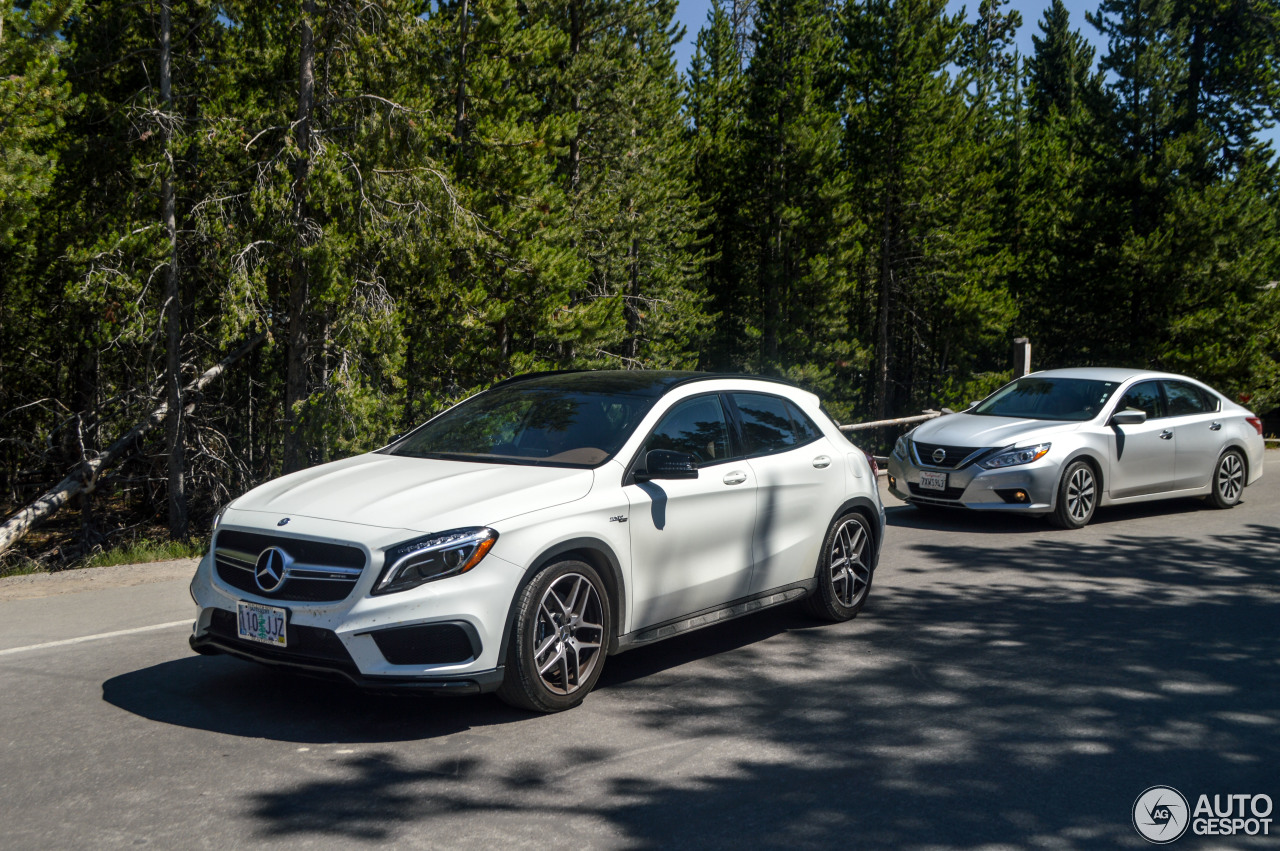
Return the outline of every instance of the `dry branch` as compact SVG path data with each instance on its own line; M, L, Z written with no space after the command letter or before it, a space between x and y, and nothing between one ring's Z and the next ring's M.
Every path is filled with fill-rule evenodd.
M103 471L127 454L142 436L164 422L169 410L168 400L161 402L142 420L100 454L79 464L56 486L7 519L0 528L0 553L4 552L23 537L28 531L54 514L73 497L81 493L92 493ZM236 350L183 388L183 399L201 392L218 378L232 365L266 339L267 332L263 331L246 342Z

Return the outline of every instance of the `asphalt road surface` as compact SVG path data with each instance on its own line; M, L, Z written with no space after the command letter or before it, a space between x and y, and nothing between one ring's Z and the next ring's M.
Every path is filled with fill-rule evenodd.
M226 658L195 656L185 645L193 609L185 588L189 564L104 570L90 576L0 581L0 848L122 848L572 847L579 848L1145 848L1131 821L1135 798L1151 785L1171 785L1187 797L1266 794L1280 801L1280 453L1270 452L1265 477L1236 509L1221 513L1191 500L1101 511L1085 531L1059 532L1040 522L964 514L924 515L888 497L890 530L868 608L847 625L814 625L793 609L773 610L610 659L601 683L580 708L548 718L525 715L486 697L447 699L371 696ZM1280 808L1267 836L1184 836L1171 847L1280 848Z

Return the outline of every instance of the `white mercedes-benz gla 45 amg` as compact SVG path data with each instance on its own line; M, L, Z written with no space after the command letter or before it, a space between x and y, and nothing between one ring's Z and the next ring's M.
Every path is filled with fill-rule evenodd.
M294 473L258 487L224 507L190 589L200 610L191 639L193 649L343 677L363 687L462 693L494 691L514 706L554 712L579 704L600 676L607 655L801 598L809 613L834 622L855 617L867 598L884 533L884 513L873 472L864 454L844 437L811 393L773 380L686 372L619 371L548 373L513 378L462 402L380 450Z

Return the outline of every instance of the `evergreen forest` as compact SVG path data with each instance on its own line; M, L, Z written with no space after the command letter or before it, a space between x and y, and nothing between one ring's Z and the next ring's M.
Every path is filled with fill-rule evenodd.
M520 372L579 368L692 369L777 375L817 392L840 421L882 419L976 400L1011 378L1011 340L1028 336L1036 368L1095 365L1155 367L1193 375L1264 414L1280 406L1280 166L1269 141L1280 109L1280 0L1103 0L1082 18L1056 0L1033 22L996 0L956 15L943 0L715 0L684 73L672 51L684 36L673 0L14 0L0 8L0 515L0 547L56 567L143 533L181 540L205 534L219 505L268 478L376 447L456 401ZM1035 50L1021 56L1014 34L1031 26Z

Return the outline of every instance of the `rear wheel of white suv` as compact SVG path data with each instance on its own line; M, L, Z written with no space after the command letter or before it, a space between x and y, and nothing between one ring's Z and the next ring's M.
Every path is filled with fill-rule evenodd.
M875 560L875 542L868 523L860 512L852 511L842 515L833 522L825 537L816 574L816 588L803 602L806 612L816 618L831 621L842 621L854 618L864 605L871 585Z
M564 561L544 569L523 589L517 601L512 635L508 649L504 681L497 693L500 699L513 706L539 712L557 712L577 706L596 683L603 669L611 624L607 591L597 572L588 564L578 561Z

